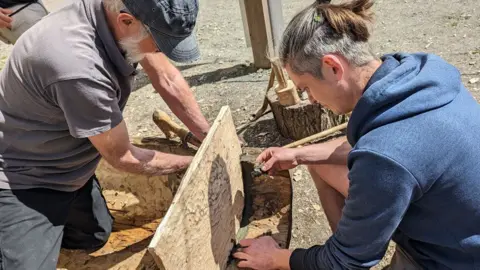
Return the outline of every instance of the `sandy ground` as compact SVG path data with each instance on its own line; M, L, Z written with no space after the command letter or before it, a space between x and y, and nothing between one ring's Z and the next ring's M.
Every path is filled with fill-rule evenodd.
M237 125L244 123L253 112L261 105L269 74L269 70L257 70L251 66L252 57L251 49L246 47L243 33L238 0L200 0L200 11L197 30L197 35L202 54L202 59L190 65L178 65L182 72L190 84L205 116L212 122L222 105L229 105L233 112L234 120ZM480 78L480 42L478 36L480 32L480 7L476 0L407 0L397 1L377 0L375 5L376 15L373 42L374 48L378 55L393 52L413 52L422 51L435 53L443 57L459 69L465 84L477 98L480 97L480 82L473 83L475 78ZM315 188L305 168L299 168L294 181L294 220L291 247L307 247L325 242L331 233L320 205ZM125 116L131 135L159 135L160 131L156 128L151 120L151 114L157 107L168 111L167 106L153 89L144 75L140 74L137 84L137 89L132 95L125 110ZM289 141L279 136L271 115L267 115L243 134L248 146L265 147L284 144ZM311 0L283 0L283 12L286 23L300 9L312 2ZM67 3L66 1L46 0L45 3L50 10L54 10ZM0 49L0 61L5 61L12 47L1 44Z

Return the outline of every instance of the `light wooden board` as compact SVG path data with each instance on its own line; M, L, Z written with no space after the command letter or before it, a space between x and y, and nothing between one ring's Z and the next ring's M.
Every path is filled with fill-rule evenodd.
M244 204L244 198L242 174L240 162L241 149L229 107L225 106L221 110L185 175L167 213L158 228L149 246L149 250L160 268L168 270L206 270L225 269L230 252L237 232L239 228Z
M182 177L185 171L163 176L148 176L128 173L115 169L102 159L96 171L96 175L102 187L102 192L106 200L108 208L115 219L112 232L105 246L99 250L92 253L80 250L66 250L62 249L56 269L79 270L124 270L131 269L154 270L158 269L152 256L148 253L147 248L161 220L167 211L179 186ZM155 137L133 138L132 143L138 147L169 153L194 156L196 152L192 149L184 149L180 143Z
M247 48L251 47L250 33L246 16L245 0L239 0L239 2L241 14L243 26L245 39Z

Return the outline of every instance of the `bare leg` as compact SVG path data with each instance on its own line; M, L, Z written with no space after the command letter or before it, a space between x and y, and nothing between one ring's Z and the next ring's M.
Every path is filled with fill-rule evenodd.
M332 231L335 232L341 217L345 199L347 197L349 184L348 175L348 167L341 165L309 165L308 169L316 186L321 203Z

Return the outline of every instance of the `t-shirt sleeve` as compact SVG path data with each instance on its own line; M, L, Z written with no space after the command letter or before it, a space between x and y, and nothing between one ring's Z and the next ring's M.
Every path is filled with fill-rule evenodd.
M350 181L349 194L347 198L337 230L327 241L324 245L319 245L306 249L298 249L294 251L290 259L290 266L292 270L336 269L368 269L379 263L384 255L393 234L411 202L416 200L421 196L422 192L415 177L403 166L390 158L378 153L367 151L357 151L351 153L350 161L352 165L349 175Z
M78 138L84 138L100 134L118 125L123 119L122 113L119 107L118 102L117 91L110 85L89 79L73 79L52 83L46 90L47 94L54 104L60 107L64 114L71 136Z

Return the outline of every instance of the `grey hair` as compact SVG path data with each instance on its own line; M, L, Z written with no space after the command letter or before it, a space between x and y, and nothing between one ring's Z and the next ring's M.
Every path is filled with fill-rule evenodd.
M279 47L279 55L283 65L289 64L290 68L295 72L299 74L309 73L320 79L323 78L321 70L321 58L327 54L337 54L343 56L352 65L359 67L368 63L376 58L372 51L368 40L369 36L368 23L373 19L369 10L373 3L369 0L354 0L350 3L338 5L329 4L328 1L319 1L309 6L297 14L290 22L284 32L281 43Z
M103 0L104 6L107 10L116 13L120 13L121 10L126 8L126 7L122 0Z

